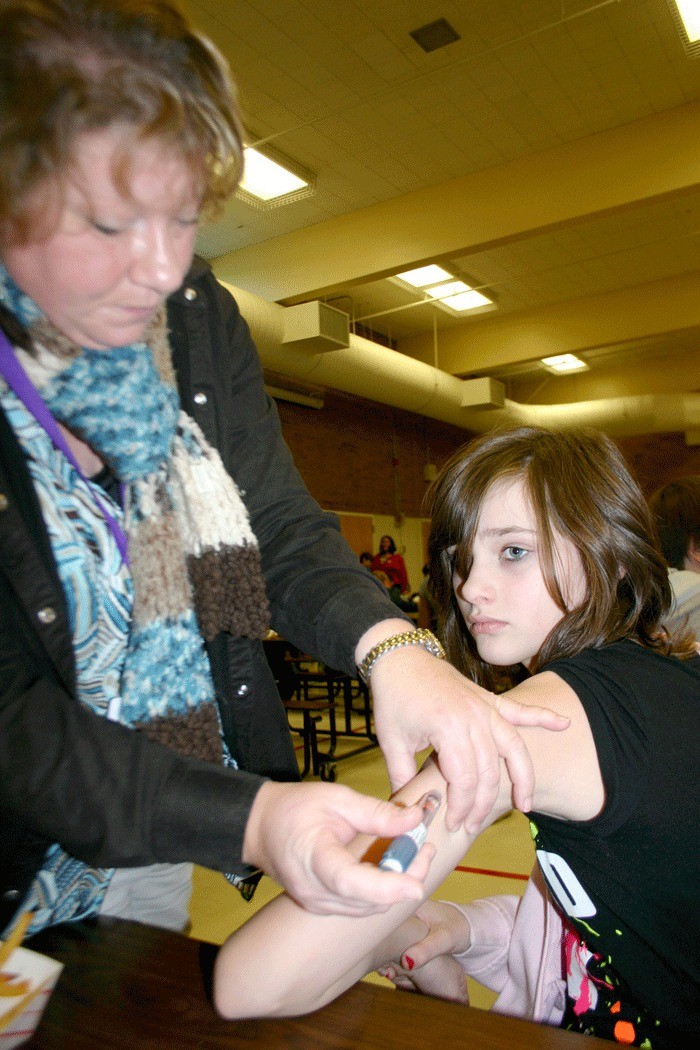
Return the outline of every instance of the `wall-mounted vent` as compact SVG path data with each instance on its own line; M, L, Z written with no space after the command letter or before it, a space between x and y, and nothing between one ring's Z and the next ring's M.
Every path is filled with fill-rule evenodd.
M442 18L418 28L408 33L426 53L432 52L460 39L459 35L446 19Z

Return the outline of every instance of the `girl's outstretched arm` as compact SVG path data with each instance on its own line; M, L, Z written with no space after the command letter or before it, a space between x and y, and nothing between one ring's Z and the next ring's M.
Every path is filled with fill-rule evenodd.
M312 1011L330 1001L368 973L398 958L425 935L425 925L417 918L406 924L421 902L397 903L384 912L364 917L309 914L284 893L265 906L233 934L222 948L215 968L214 999L217 1010L226 1018L296 1015ZM545 671L512 690L510 696L528 705L543 704L568 716L569 728L557 734L554 748L547 729L525 727L522 732L535 769L536 783L533 808L568 820L588 820L599 811L604 797L596 753L586 716L573 690L554 674ZM420 772L393 797L408 806L418 802L429 790L441 793L441 805L429 828L427 842L412 864L411 873L423 881L425 898L431 895L462 858L477 835L460 827L455 831L446 830L446 784L435 759L430 759ZM499 798L479 831L512 808L512 785L501 760ZM357 835L348 848L376 865L388 843Z
M367 973L395 958L425 933L425 925L417 919L406 922L419 905L416 901L397 904L384 913L358 918L346 916L310 914L283 893L260 910L230 936L219 953L214 974L214 1001L217 1009L225 1018L295 1015L310 1012L335 998ZM445 828L446 784L436 764L431 759L416 777L399 791L394 799L409 805L417 801L430 790L441 793L441 805L429 827L427 842L414 861L410 872L424 879L425 895L429 897L462 858L475 837L462 828L450 833ZM376 865L388 843L358 836L350 847L356 855ZM500 811L510 808L508 801Z

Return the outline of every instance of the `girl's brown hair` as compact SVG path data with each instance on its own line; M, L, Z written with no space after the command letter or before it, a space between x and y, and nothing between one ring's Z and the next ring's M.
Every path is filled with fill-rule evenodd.
M4 240L27 238L34 219L28 203L33 191L47 179L61 179L71 162L77 135L118 125L133 129L133 141L154 137L183 154L198 181L204 206L220 205L237 185L242 165L242 136L228 65L209 40L194 30L176 8L160 0L0 0L0 39L3 45L0 66L0 232ZM123 179L129 158L125 154L115 177Z
M539 561L547 590L564 615L545 640L531 668L534 673L552 660L628 637L662 653L686 656L693 652L689 637L674 638L660 626L672 603L667 569L657 546L652 518L643 496L614 443L601 433L586 429L555 431L534 427L522 427L514 430L489 432L458 451L444 466L428 494L432 523L429 545L430 574L434 597L439 608L440 630L450 659L463 673L492 689L501 681L501 673L481 660L470 635L464 626L453 590L453 573L465 580L470 572L472 543L484 498L495 482L517 478L523 480L537 521ZM581 605L567 610L563 592L566 583L558 577L556 534L569 540L579 552L585 573L587 596Z

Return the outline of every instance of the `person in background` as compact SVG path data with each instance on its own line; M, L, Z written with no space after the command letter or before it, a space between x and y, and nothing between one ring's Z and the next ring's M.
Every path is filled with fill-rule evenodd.
M501 993L500 1008L627 1044L663 1050L692 1044L700 1030L700 900L696 890L700 876L700 653L688 633L668 632L663 623L672 596L649 510L614 443L602 434L584 429L562 432L526 427L485 434L448 461L431 490L430 566L442 633L451 661L489 688L511 673L511 696L552 705L570 716L570 727L555 738L537 729L523 729L537 772L530 822L539 866L520 904L480 902L480 906L427 901L412 917L412 904L395 905L386 914L359 918L311 916L282 894L231 935L215 965L215 1003L225 1017L296 1014L319 1007L371 969L381 967L406 985L466 1003L465 972L485 971ZM461 859L474 837L463 829L450 833L444 825L444 782L437 757L395 796L410 804L436 793L435 812L415 862L434 854L424 888L430 894ZM498 800L485 824L511 808L511 784L503 769ZM355 854L378 862L386 846L362 836L354 843Z
M367 570L371 572L372 570L373 555L369 552L362 552L359 556L359 561Z
M403 600L402 596L409 594L410 587L404 557L398 553L393 537L385 535L380 538L379 550L373 559L370 567L372 572L383 572L390 580L389 594L393 602L400 606ZM416 607L410 611L416 611Z
M673 622L686 623L693 631L697 639L700 639L700 474L676 479L660 488L651 496L649 503L656 522L661 548L669 567L669 575L674 597Z
M418 604L412 600L406 600L398 593L398 587L392 583L391 579L383 569L373 569L372 574L386 589L392 602L405 613L418 613Z
M338 785L287 783L299 776L283 709L261 646L269 623L292 643L339 669L372 677L376 729L396 787L415 773L415 752L432 742L448 775L452 823L481 820L492 804L499 756L505 757L524 806L533 790L533 766L514 724L534 719L527 707L500 706L442 661L436 639L414 630L343 542L336 522L309 497L284 445L274 404L265 396L259 359L236 304L193 251L198 220L235 190L242 163L242 137L228 69L215 48L168 3L157 0L2 0L0 88L0 488L0 927L10 928L24 908L35 913L31 929L102 912L180 928L186 923L192 861L222 871L247 893L262 869L278 880L301 905L320 912L367 914L421 894L423 871L387 877L355 861L346 847L357 831L392 835L414 825L420 817ZM536 712L534 720L558 729L565 723L551 713Z

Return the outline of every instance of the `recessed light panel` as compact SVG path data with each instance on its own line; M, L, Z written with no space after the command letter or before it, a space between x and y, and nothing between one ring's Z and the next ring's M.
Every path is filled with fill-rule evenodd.
M700 0L675 0L685 32L690 43L694 43L700 41Z
M390 279L399 284L413 288L442 309L457 313L494 306L493 301L438 265L432 264L398 274Z
M541 359L542 365L549 371L555 374L570 374L583 371L588 370L589 366L582 360L571 354L565 354L561 355L556 355Z
M397 274L396 278L414 287L423 288L441 281L448 281L452 279L452 275L441 267L435 264L428 265Z
M483 307L494 305L492 301L481 293L473 289L469 289L461 294L452 295L448 298L441 300L440 305L458 312L462 312L479 309Z
M242 194L265 204L281 202L283 198L299 195L303 191L310 191L310 185L308 181L295 174L278 162L251 147L245 147L244 152L244 169L239 188Z

